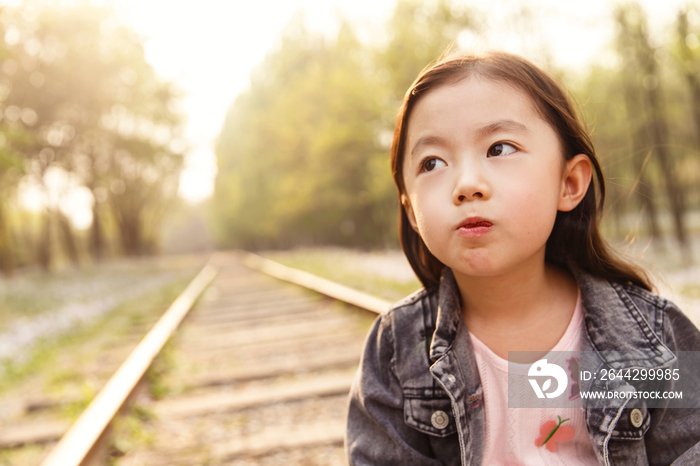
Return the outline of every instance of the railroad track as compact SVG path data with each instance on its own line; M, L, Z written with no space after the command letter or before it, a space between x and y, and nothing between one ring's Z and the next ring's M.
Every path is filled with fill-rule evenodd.
M42 465L104 464L106 454L112 454L112 464L121 465L271 464L346 465L343 449L347 396L368 327L378 311L388 307L388 303L247 254L220 254L216 260L218 272L215 278L212 268L200 273L198 287L189 287L192 301L206 288L198 304L188 313L182 310L182 324L170 322L170 334L161 337L160 348L151 347L151 355L140 359L154 359L167 339L168 370L157 381L163 395L156 401L143 386L143 373L133 372L131 385L122 382L121 392L98 396L44 461ZM139 428L145 441L119 452L114 447L120 440L109 435L114 414L133 402L145 416ZM93 410L106 419L97 423ZM124 370L123 365L107 386ZM110 407L94 407L101 402Z

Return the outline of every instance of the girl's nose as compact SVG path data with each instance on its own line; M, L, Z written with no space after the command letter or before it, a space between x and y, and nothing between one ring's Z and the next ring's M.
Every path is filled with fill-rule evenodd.
M464 202L471 201L479 199L484 200L490 197L491 191L487 182L480 170L476 167L471 166L464 168L461 172L459 177L456 181L455 187L453 193L453 200L455 204L460 204Z

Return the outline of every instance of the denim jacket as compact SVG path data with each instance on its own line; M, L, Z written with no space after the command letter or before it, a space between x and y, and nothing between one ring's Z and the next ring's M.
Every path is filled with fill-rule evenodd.
M485 423L483 392L470 337L462 316L458 290L452 272L446 268L438 287L419 291L398 303L376 320L368 334L359 369L351 390L346 437L346 450L351 465L391 465L412 466L449 465L478 466L482 463ZM585 331L581 343L581 351L622 351L631 359L626 363L634 364L635 353L649 368L666 367L675 351L700 351L700 332L672 303L636 286L611 283L572 268L579 285L584 312ZM584 410L588 434L601 465L700 465L700 409L682 409L646 408L644 401L613 399ZM633 407L641 410L644 417L638 428L629 417ZM449 419L440 418L435 422L434 415L447 413ZM650 360L649 353L657 355Z

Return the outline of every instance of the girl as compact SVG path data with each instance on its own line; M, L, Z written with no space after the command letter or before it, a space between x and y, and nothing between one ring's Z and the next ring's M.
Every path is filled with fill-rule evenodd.
M483 465L700 464L700 419L697 409L648 409L645 404L617 398L594 406L573 395L565 407L557 410L507 408L507 351L583 351L632 355L624 363L654 368L668 364L671 352L700 349L700 331L671 303L651 294L646 273L616 257L599 234L598 225L605 192L602 172L593 147L564 90L547 74L519 56L495 52L479 56L458 56L440 62L421 73L406 94L397 121L391 152L392 171L400 199L400 234L403 250L424 287L379 317L371 329L350 398L346 446L351 465Z

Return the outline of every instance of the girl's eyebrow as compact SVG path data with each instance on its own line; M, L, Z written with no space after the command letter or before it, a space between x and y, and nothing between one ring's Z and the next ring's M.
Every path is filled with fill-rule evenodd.
M447 140L439 136L431 135L420 137L411 150L411 158L415 157L419 149L424 146L431 146L448 147L449 145Z
M508 132L513 132L525 134L529 134L530 132L524 124L516 121L506 119L508 120L499 120L489 124L476 131L476 135L480 140L495 133L503 131Z

